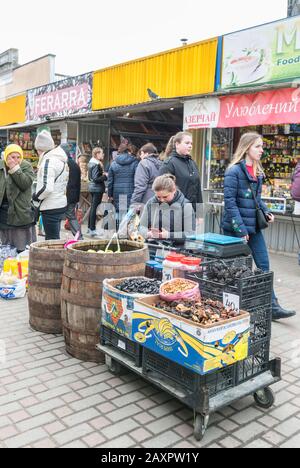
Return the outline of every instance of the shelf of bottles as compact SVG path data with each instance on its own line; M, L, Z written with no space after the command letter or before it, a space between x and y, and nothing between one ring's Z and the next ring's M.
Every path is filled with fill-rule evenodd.
M266 177L266 182L264 188L264 195L270 197L275 197L290 198L290 190L294 171L297 164L300 159L300 130L299 133L292 133L293 128L288 125L283 126L267 126L263 127L264 143L265 150L262 161Z
M233 129L213 129L212 137L211 158L210 181L210 189L216 191L224 189L224 183L225 173L227 169L230 162L232 156L233 138Z

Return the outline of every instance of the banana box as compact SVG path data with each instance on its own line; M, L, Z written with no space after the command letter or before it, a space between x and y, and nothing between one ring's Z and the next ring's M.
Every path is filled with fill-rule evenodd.
M148 296L148 298L135 301L132 324L132 332L134 341L147 348L193 371L198 374L203 375L222 369L235 363L246 359L249 353L250 319L249 313L241 311L238 317L210 326L203 326L195 324L191 321L183 319L159 309L154 306L160 300L159 296Z
M133 294L125 293L115 288L117 285L126 280L135 278L124 278L122 279L107 279L103 282L102 305L102 312L101 323L106 327L111 329L118 334L133 341L132 330L132 316L136 300L148 297L148 296L140 294Z

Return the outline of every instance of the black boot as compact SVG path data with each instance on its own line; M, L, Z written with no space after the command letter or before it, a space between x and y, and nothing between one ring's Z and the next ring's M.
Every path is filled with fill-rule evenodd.
M289 311L284 309L279 305L278 300L272 304L272 320L275 321L283 319L285 319L293 317L297 314L296 313L295 311Z

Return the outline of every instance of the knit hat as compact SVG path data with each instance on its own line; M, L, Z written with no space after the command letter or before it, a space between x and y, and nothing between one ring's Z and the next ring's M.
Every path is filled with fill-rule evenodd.
M44 130L37 135L35 142L35 147L37 151L40 151L44 152L52 150L55 148L55 144L51 135L48 131Z
M21 157L21 159L22 161L24 157L22 148L18 145L14 144L11 144L7 146L4 152L4 161L7 162L8 157L13 153L19 153Z

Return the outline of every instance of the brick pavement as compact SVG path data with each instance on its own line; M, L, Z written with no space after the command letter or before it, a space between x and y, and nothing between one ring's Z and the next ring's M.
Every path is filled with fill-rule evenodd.
M124 447L185 448L214 447L218 448L245 447L253 448L300 447L300 372L297 352L300 348L300 294L299 281L300 269L296 264L296 260L272 255L273 265L276 274L276 286L283 305L298 308L299 317L273 326L272 353L283 358L283 380L275 386L277 398L274 408L265 412L255 406L252 397L244 399L212 416L209 429L203 441L198 444L193 437L193 414L179 402L130 373L117 377L109 372L106 366L80 362L67 355L62 337L46 335L32 331L28 325L27 301L0 302L0 361L2 357L1 348L5 342L8 359L0 367L0 448L21 447L83 447L120 448Z

